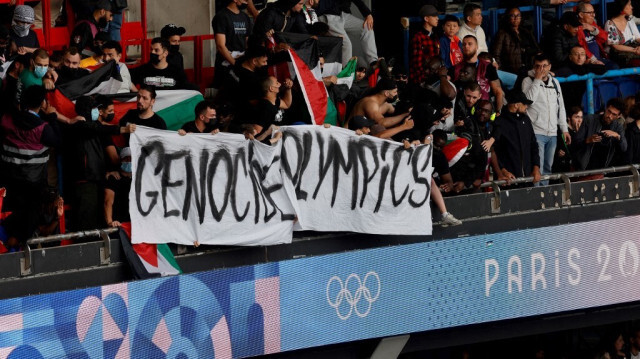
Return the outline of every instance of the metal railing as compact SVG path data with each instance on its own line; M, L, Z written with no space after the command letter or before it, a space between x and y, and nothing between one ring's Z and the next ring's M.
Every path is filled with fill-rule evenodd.
M27 240L23 248L24 257L20 259L21 265L21 273L23 276L30 275L32 271L32 264L33 260L32 256L31 245L37 245L65 240L78 239L90 237L99 237L103 243L103 247L100 250L100 262L102 265L106 265L110 263L111 251L111 246L109 234L117 232L119 228L108 228L106 229L100 229L60 234L43 237L37 237Z
M626 172L631 172L633 177L633 184L631 194L634 198L640 196L640 174L638 170L640 165L636 164L635 165L621 166L590 170L579 171L564 173L559 173L546 175L542 175L540 181L553 180L562 180L564 185L562 193L562 205L571 205L571 178L582 177L599 174L604 174ZM501 186L506 185L513 185L529 183L533 183L533 177L521 177L510 181L504 180L500 180L481 183L480 188L492 188L494 195L492 199L492 213L500 213L501 199Z
M624 68L626 69L610 70L601 75L598 75L591 73L584 75L573 75L566 77L555 78L561 83L582 81L586 81L586 91L588 104L586 113L591 114L595 113L594 96L594 79L600 79L613 78L640 74L640 68Z

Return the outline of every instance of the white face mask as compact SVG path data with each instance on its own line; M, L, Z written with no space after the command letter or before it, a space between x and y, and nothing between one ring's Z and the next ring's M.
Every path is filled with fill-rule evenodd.
M12 24L12 28L15 33L20 37L24 37L28 35L31 24L17 24L17 23L13 21Z

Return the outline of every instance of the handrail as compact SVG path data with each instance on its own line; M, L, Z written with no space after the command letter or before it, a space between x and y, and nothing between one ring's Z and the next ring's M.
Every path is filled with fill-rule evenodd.
M118 231L118 228L109 228L105 229L100 229L67 233L41 237L36 237L26 241L23 252L24 253L24 257L20 259L21 265L21 275L25 276L32 274L32 253L30 245L34 245L59 241L67 239L76 239L90 237L100 237L103 243L103 247L100 250L100 256L101 264L105 265L110 263L111 245L108 234L114 233Z
M640 168L640 164L634 164L636 165L620 166L615 166L599 169L587 170L563 173L559 173L546 175L542 175L540 181L564 179L563 177L571 178L576 177L580 177L597 174L602 174L613 173L638 170ZM527 177L520 177L510 181L503 180L483 182L480 186L480 188L485 188L506 185L529 183L533 183L533 176Z
M640 66L635 68L629 68L613 70L610 70L601 75L597 75L593 73L589 73L585 75L571 75L567 77L562 77L556 78L559 83L582 81L586 81L586 89L588 102L587 111L588 114L592 114L595 113L593 94L594 91L593 84L594 79L601 79L618 77L634 75L640 74Z

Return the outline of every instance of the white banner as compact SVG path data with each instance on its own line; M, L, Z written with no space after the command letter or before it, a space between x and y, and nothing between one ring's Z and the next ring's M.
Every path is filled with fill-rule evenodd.
M133 243L174 243L191 245L196 241L202 244L239 245L267 245L291 242L294 219L293 209L281 184L264 186L267 170L277 154L277 149L255 141L247 141L242 135L222 133L216 134L189 134L182 137L175 132L152 129L139 126L129 139L132 152L133 180L129 197Z
M431 165L432 147L425 145L407 149L400 143L380 139L370 136L356 136L353 131L337 127L325 128L321 126L292 126L282 128L283 140L279 142L281 159L279 163L284 185L295 209L301 229L327 232L334 231L347 231L376 234L430 235L432 230L430 203L431 178L433 170Z
M431 145L406 149L400 144L367 136L357 136L351 131L337 127L307 126L282 127L283 139L274 147L245 139L242 135L221 133L217 134L191 134L181 136L174 132L151 129L139 126L130 139L133 167L133 180L130 196L130 212L132 223L132 239L134 243L174 243L190 245L197 241L201 244L226 245L268 245L292 242L292 229L323 231L347 231L377 234L430 235L432 228L429 202L431 186Z

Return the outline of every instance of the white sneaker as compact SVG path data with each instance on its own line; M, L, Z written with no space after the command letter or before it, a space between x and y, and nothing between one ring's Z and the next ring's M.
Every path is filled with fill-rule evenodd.
M445 227L448 226L454 226L462 224L462 222L456 218L451 214L451 213L447 212L442 215L441 225Z

